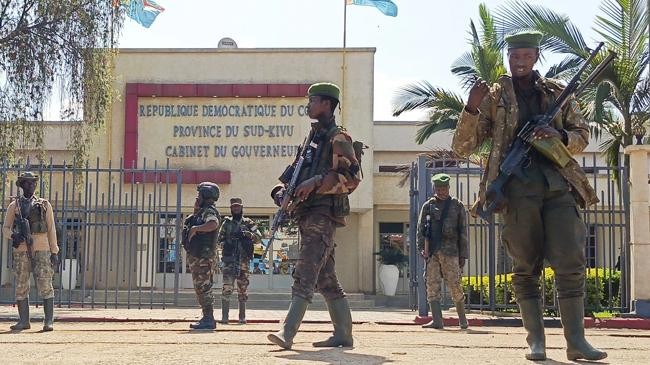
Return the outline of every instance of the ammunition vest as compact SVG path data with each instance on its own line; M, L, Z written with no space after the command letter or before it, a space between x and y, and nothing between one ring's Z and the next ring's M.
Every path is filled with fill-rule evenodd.
M244 231L248 229L248 224L254 223L251 219L244 217L238 222L231 217L227 217L224 221L223 226L223 232L225 239L223 245L222 258L241 256L247 258L250 256L252 259L252 240L246 237L243 237L239 239L232 236L239 231Z
M48 229L46 219L46 206L45 204L46 200L41 198L36 198L32 200L26 200L21 198L16 203L20 202L20 207L23 217L26 217L30 224L30 229L32 234L37 233L47 233Z
M216 242L218 233L218 229L210 232L200 233L193 236L190 245L190 253L196 257L202 257L212 255L216 250ZM220 216L216 208L216 205L213 205L206 207L200 209L196 214L192 216L193 218L190 224L197 226L206 223L206 220L209 215L216 215L219 220Z

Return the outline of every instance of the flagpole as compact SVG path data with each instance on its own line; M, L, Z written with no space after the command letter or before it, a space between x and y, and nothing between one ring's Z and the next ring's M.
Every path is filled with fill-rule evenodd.
M343 14L343 41L342 62L341 89L343 97L340 99L344 99L347 94L347 91L345 87L346 61L346 39L347 17L347 0L343 0L344 9ZM343 100L340 100L339 106L341 114L341 125L345 127L346 121L344 113L344 109L345 105L344 106Z

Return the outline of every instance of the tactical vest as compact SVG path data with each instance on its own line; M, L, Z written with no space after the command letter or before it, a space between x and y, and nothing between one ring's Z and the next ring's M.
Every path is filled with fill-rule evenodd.
M298 179L299 183L309 179L317 175L324 175L330 168L333 164L333 147L332 140L336 134L345 130L342 126L334 125L321 137L322 139L316 149L308 145L307 148L311 148L312 159L303 168ZM343 217L349 215L350 210L348 194L340 194L336 195L332 194L323 195L313 193L304 202L300 203L298 210L305 211L315 207L327 206L331 207L331 213L336 217ZM306 151L305 155L311 152Z
M240 221L236 222L232 217L227 217L224 221L223 233L225 237L225 240L223 246L222 256L225 261L227 257L228 258L234 258L242 254L241 249L242 242L238 239L233 237L237 230L246 230L246 218L242 217Z
M191 254L196 257L201 257L213 254L216 250L216 244L218 232L218 229L210 232L200 233L193 236L191 242ZM193 217L192 225L197 226L206 223L207 216L211 213L215 214L220 221L220 216L214 204L200 209Z
M48 229L46 221L46 209L45 200L41 198L37 198L30 200L20 198L16 203L20 202L20 206L23 217L26 217L30 224L31 233L47 233Z

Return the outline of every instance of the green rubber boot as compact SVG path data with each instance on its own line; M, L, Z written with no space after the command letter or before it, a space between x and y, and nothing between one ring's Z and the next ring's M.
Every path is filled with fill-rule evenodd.
M527 332L526 340L531 351L525 355L525 359L536 361L546 360L545 343L545 333L544 329L542 305L539 299L534 298L517 301L519 306L522 319L523 325Z
M285 349L291 349L293 343L293 339L295 336L301 323L309 303L306 299L295 296L292 299L287 315L283 323L282 329L278 332L274 334L269 334L267 337L271 342Z
M468 322L466 316L465 309L465 305L464 301L460 301L455 303L455 305L459 320L459 325L461 329L467 329L468 327Z
M44 321L43 332L53 331L53 318L54 298L50 298L48 299L44 299L43 301L44 317Z
M564 331L564 335L567 342L567 359L572 360L584 359L590 361L600 360L607 357L607 353L594 348L585 338L584 329L584 306L582 297L569 298L559 299L559 303L561 320Z
M18 309L19 317L19 321L14 325L10 326L10 329L18 331L18 330L31 329L30 323L29 306L29 299L27 298L23 300L18 300L16 303Z
M443 329L444 327L442 316L442 313L440 301L433 301L429 303L432 316L432 321L422 326L422 328L428 328Z
M222 317L220 323L223 324L228 324L229 322L229 307L230 303L229 299L226 299L222 298L222 302L221 306L222 312Z
M313 347L352 347L353 345L351 312L347 298L341 298L327 302L327 306L334 329L334 335L325 340L313 343Z

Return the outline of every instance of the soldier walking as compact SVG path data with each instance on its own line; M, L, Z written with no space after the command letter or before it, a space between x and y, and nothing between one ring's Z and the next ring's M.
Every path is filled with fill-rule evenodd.
M250 273L249 266L253 256L254 245L261 243L261 234L255 222L251 219L243 216L243 202L241 198L236 197L230 199L231 216L225 218L219 231L218 242L222 247L223 277L222 302L222 318L220 323L228 325L229 315L230 297L234 291L235 280L237 285L239 309L239 324L246 324L246 303L248 299L247 291Z
M23 196L17 198L8 205L3 227L3 234L12 239L14 272L16 276L16 288L15 293L19 316L19 322L11 326L11 330L19 330L30 329L29 305L30 273L33 272L36 285L40 296L43 300L44 320L43 331L53 331L53 323L54 291L52 283L55 268L59 266L58 254L59 250L57 239L53 209L49 201L34 195L38 176L30 172L25 172L17 178L16 185L23 190Z
M212 290L213 276L217 261L216 244L220 221L220 217L216 207L216 202L219 198L220 190L216 184L209 182L202 182L197 187L198 194L194 206L194 213L186 218L184 222L183 239L183 245L187 253L187 259L192 276L193 284L203 316L197 323L189 325L193 329L215 329L216 325L213 313L213 295Z
M441 305L441 286L443 277L451 292L459 319L459 324L462 329L468 328L464 305L464 295L461 283L461 273L469 253L467 233L467 219L464 206L459 200L449 195L449 188L450 176L446 174L436 174L431 178L436 194L422 206L419 216L419 223L417 231L417 240L418 248L426 261L426 270L425 274L427 293L427 298L433 318L431 322L422 326L424 328L430 328L443 329L443 324Z
M270 341L285 349L290 349L303 317L316 289L324 296L334 328L334 334L326 340L314 343L314 347L349 347L353 345L351 312L346 298L335 271L335 248L334 237L336 229L345 225L345 217L350 214L348 196L360 183L360 163L356 156L350 136L340 127L335 124L334 112L340 100L340 89L336 85L328 83L312 84L308 91L309 101L307 107L309 117L313 119L311 131L293 165L293 168L301 155L305 160L299 175L298 183L292 202L293 217L297 220L300 233L300 248L299 257L293 273L292 299L287 315L279 332L267 336ZM280 180L284 183L272 189L271 196L279 206L290 177L283 174Z
M531 352L525 355L528 360L546 360L543 314L539 282L544 260L548 261L555 274L561 319L567 346L567 359L599 360L607 357L606 353L595 348L588 343L584 334L585 246L585 226L579 210L597 202L597 197L582 169L570 155L581 152L588 145L589 129L575 98L571 97L564 106L562 112L549 126L535 127L533 138L552 148L550 152L566 154L568 164L562 167L545 157L538 148L532 149L524 169L525 179L515 176L503 187L507 202L500 210L503 220L502 241L513 262L513 284ZM471 89L466 106L460 115L452 146L453 150L461 156L468 156L486 141L491 140L490 154L480 186L479 200L473 209L481 207L486 203L486 186L496 179L502 162L519 129L536 115L544 114L564 87L560 82L543 77L532 68L539 59L541 33L528 31L506 36L510 74L503 76L491 87L483 80L478 79Z

